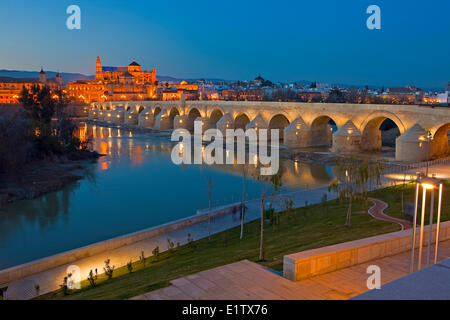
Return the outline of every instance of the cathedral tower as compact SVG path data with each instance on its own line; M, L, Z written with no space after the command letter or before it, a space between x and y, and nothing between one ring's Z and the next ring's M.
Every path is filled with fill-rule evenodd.
M95 75L95 79L98 80L103 78L102 73L103 71L101 63L100 58L98 55L96 60Z
M41 66L41 70L39 74L39 82L45 85L47 81L46 77L46 73L44 71L42 67Z

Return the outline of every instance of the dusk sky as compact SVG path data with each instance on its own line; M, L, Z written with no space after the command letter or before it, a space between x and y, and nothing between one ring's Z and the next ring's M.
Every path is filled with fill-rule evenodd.
M298 0L260 1L234 0L155 1L45 0L0 0L0 69L37 70L42 66L47 70L93 74L96 56L100 55L103 65L116 66L128 65L134 57L145 69L151 70L155 65L158 74L183 78L252 79L259 74L273 81L315 80L331 83L386 86L402 86L410 84L422 87L444 87L450 80L450 0L390 0L302 1ZM81 30L67 30L66 25L66 9L71 3L81 7ZM382 30L368 30L366 8L373 3L381 7Z

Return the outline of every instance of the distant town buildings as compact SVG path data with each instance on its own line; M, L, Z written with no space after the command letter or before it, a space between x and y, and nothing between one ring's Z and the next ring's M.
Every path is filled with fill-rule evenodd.
M30 89L32 86L37 85L41 87L45 85L49 87L53 90L63 89L63 83L61 74L58 72L55 78L48 79L45 71L41 67L41 70L39 74L39 78L22 78L0 77L0 104L15 104L19 103L19 99L21 95L23 88Z
M23 87L30 88L33 84L49 86L53 89L63 89L76 102L88 103L92 102L119 101L158 100L166 101L181 100L267 101L318 103L322 102L335 103L396 104L415 104L448 105L450 101L450 81L447 88L442 92L425 91L413 86L372 89L366 86L362 88L350 87L314 82L289 83L275 82L265 79L260 75L249 81L214 81L202 79L193 81L159 81L157 76L155 67L150 71L143 70L142 66L133 59L129 65L120 67L103 66L99 56L95 64L95 79L69 82L64 89L60 72L54 79L47 79L46 74L42 69L38 79L20 79L0 77L0 103L17 103Z

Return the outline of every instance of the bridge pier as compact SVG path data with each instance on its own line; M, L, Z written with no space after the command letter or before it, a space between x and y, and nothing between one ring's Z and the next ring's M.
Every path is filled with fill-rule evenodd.
M137 125L138 123L138 118L139 114L137 111L137 110L130 109L127 113L126 111L125 117L124 124L129 125Z
M427 131L418 124L416 124L409 129L403 134L396 139L396 152L395 156L396 160L401 161L410 161L412 162L425 161L428 159L430 152L430 144L427 140Z
M116 125L120 125L124 123L125 111L123 107L117 107L116 109L111 112L111 123L115 124Z
M310 128L305 122L302 117L299 117L296 119L284 129L284 144L291 148L296 148L309 147L310 143Z
M98 118L98 111L100 111L96 108L93 108L89 109L88 115L88 119L91 120L97 120Z
M163 114L162 112L160 113L159 113L155 120L154 125L155 126L153 126L155 130L163 130L161 131L168 130L172 130L173 128L174 123L173 122L173 118L172 118L166 114Z
M339 130L333 134L333 139L331 151L337 153L351 153L360 151L361 138L362 134L351 120L348 120Z
M193 123L191 126L190 120L188 115L178 115L174 117L173 125L173 129L187 129L185 130L191 131L193 127Z
M154 118L152 110L150 108L146 108L139 114L138 121L138 125L139 127L148 128L152 128L154 123Z
M225 137L226 135L226 129L234 129L234 121L230 113L226 113L217 121L216 125L217 129L221 131L223 136Z

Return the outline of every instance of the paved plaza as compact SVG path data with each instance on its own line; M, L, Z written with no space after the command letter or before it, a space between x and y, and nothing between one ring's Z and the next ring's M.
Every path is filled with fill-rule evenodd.
M374 260L369 262L335 271L298 282L293 282L284 278L256 263L246 260L208 270L171 281L171 286L161 289L133 298L135 300L170 300L174 299L181 300L265 300L344 300L352 298L368 291L367 284L368 277L367 268L372 265L378 265L381 270L381 284L383 285L408 275L410 266L410 251L395 255ZM439 261L450 258L450 240L440 243Z

